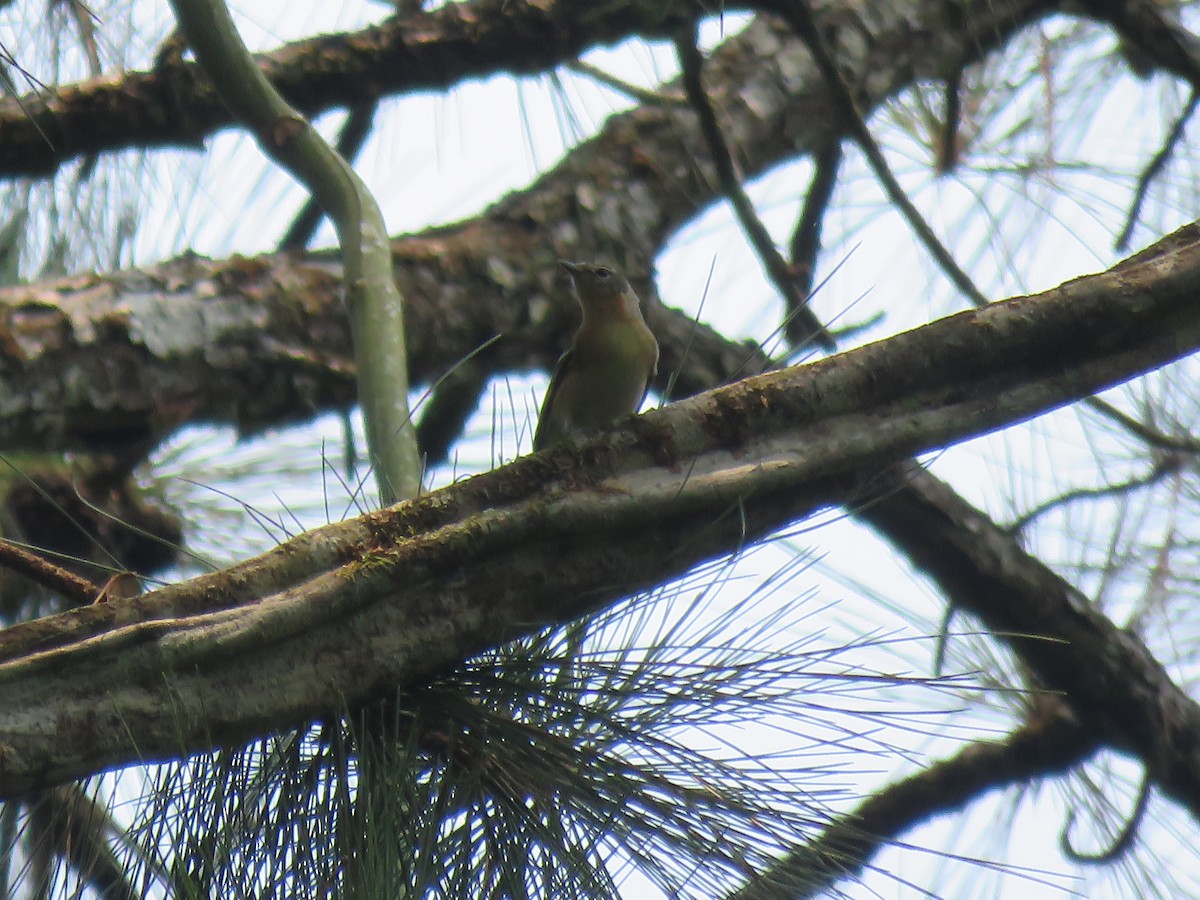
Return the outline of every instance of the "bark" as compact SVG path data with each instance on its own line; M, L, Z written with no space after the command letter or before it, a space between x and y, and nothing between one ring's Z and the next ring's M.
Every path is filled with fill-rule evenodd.
M353 34L324 35L290 44L259 58L264 71L290 103L309 116L390 94L448 88L462 81L507 72L513 74L540 72L569 60L594 44L613 42L662 27L662 4L613 2L581 5L569 1L512 4L503 0L475 0L469 3L451 4L429 13L407 13ZM100 77L0 104L0 128L7 136L0 149L0 175L45 175L77 157L120 149L174 146L191 147L234 121L197 67L176 57L163 57L155 70Z

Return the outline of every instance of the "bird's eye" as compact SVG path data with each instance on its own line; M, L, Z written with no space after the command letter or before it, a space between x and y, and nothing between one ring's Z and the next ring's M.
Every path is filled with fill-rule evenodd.
M603 280L610 278L613 274L612 270L602 266L595 269L594 272L596 278Z

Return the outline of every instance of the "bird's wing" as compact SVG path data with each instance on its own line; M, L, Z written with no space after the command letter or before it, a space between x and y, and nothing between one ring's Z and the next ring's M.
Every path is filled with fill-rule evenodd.
M654 360L647 375L642 395L635 412L640 411L651 388L654 379L657 375L659 358L660 354L656 342L655 347L655 355Z
M567 369L572 352L569 350L560 357L555 366L540 412L533 442L533 449L537 451L543 449L548 442L552 442L555 436L551 434L550 417L549 413L561 388L564 374Z

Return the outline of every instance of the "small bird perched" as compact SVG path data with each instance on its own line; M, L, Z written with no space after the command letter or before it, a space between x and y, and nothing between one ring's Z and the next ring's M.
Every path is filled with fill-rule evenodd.
M638 411L657 369L659 351L657 342L644 320L638 299L627 279L608 266L560 261L560 265L571 275L582 310L582 322L568 350L558 361L542 406L533 444L534 451L542 450L574 430L599 428Z

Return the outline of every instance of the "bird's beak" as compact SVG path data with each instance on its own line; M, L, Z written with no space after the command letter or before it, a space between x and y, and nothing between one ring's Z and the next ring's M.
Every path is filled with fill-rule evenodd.
M571 262L566 260L560 260L559 265L565 270L573 276L578 275L584 271L584 267L583 264Z

